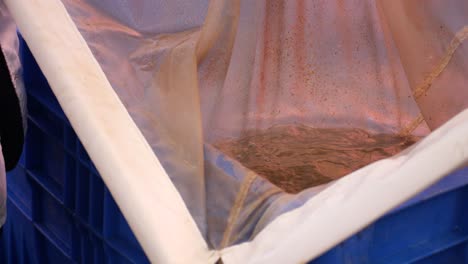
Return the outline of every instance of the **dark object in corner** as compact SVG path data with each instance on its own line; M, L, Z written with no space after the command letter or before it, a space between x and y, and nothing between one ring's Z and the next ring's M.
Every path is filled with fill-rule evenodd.
M15 89L3 51L0 46L0 141L5 162L5 167L7 171L12 170L18 162L21 155L24 142L24 135L21 110L18 97L15 91Z

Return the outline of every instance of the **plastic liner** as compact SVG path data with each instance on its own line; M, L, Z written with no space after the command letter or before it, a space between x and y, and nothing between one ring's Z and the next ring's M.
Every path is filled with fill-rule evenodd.
M167 1L62 1L69 14L116 93L163 166L208 245L227 263L296 263L310 260L455 169L465 165L468 159L468 115L466 111L454 116L466 107L464 63L466 59L465 28L468 18L464 2L453 0L446 6L436 1L391 2L359 1L247 1ZM276 126L306 127L317 129L355 129L373 135L386 134L400 137L427 136L424 140L397 155L358 170L340 179L293 194L287 193L213 146L225 141L240 139L251 133L261 134ZM111 184L110 188L131 223L148 253L157 258L142 230L149 227L132 216L129 205L128 200L138 196L134 189L126 199L121 188ZM191 240L198 246L197 236L188 230ZM166 227L172 231L182 226L175 223ZM146 210L159 201L147 200ZM197 259L206 259L206 253L201 250ZM105 160L95 158L91 156L99 166ZM78 109L65 111L70 116ZM163 245L152 246L160 252ZM435 33L442 25L443 33ZM152 233L161 239L163 234ZM182 206L176 201L175 209ZM90 134L82 132L80 138Z
M468 47L464 42L468 37L468 3L464 1L451 0L447 1L381 1L381 6L400 55L401 61L414 97L419 107L421 114L413 123L427 123L431 129L435 129L444 123L450 118L468 107L468 89L466 88L468 67L467 63L468 53Z

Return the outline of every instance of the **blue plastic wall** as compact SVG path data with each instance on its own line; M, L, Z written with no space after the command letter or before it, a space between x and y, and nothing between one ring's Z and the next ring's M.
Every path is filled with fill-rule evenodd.
M28 49L21 43L25 84L27 88L29 117L25 148L19 166L8 175L8 217L3 236L0 241L0 263L12 264L31 263L149 263L128 225L75 134ZM352 264L428 263L468 263L468 168L449 176L416 197L310 263L315 264L346 263ZM346 224L346 219L336 219L335 225ZM317 238L311 238L311 244Z
M28 128L23 155L17 168L8 175L8 215L0 245L0 263L16 264L27 263L149 263L149 262L127 223L70 125L49 87L47 82L26 46L21 42L21 52L24 69L24 79L27 89L28 111Z

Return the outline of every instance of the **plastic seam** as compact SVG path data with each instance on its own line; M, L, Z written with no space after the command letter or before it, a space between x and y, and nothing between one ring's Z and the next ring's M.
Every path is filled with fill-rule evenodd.
M464 26L462 29L457 32L455 36L452 40L442 60L424 80L421 84L417 86L413 93L414 98L417 99L424 95L430 88L435 80L446 68L450 62L454 54L459 47L468 37L468 26ZM421 113L404 128L398 133L402 136L406 136L410 134L425 120Z

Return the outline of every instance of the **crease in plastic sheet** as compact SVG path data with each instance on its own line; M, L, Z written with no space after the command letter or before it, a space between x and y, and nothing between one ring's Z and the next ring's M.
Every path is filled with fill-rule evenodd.
M242 0L238 12L234 2L213 0L185 1L132 1L62 0L70 15L119 98L158 158L183 200L201 233L210 247L219 251L225 263L301 263L319 255L439 179L467 162L467 112L450 119L467 107L466 71L467 45L460 40L442 71L437 70L461 30L468 24L465 1L450 0L443 4L437 1L322 1ZM247 132L260 131L273 126L299 124L320 128L358 128L377 133L429 136L405 152L366 167L331 183L308 189L294 195L286 193L215 148L213 144L226 138L239 138ZM426 79L430 81L429 89L419 92ZM146 208L151 208L153 201L146 201ZM435 78L428 78L436 68ZM161 191L144 189L140 192Z

